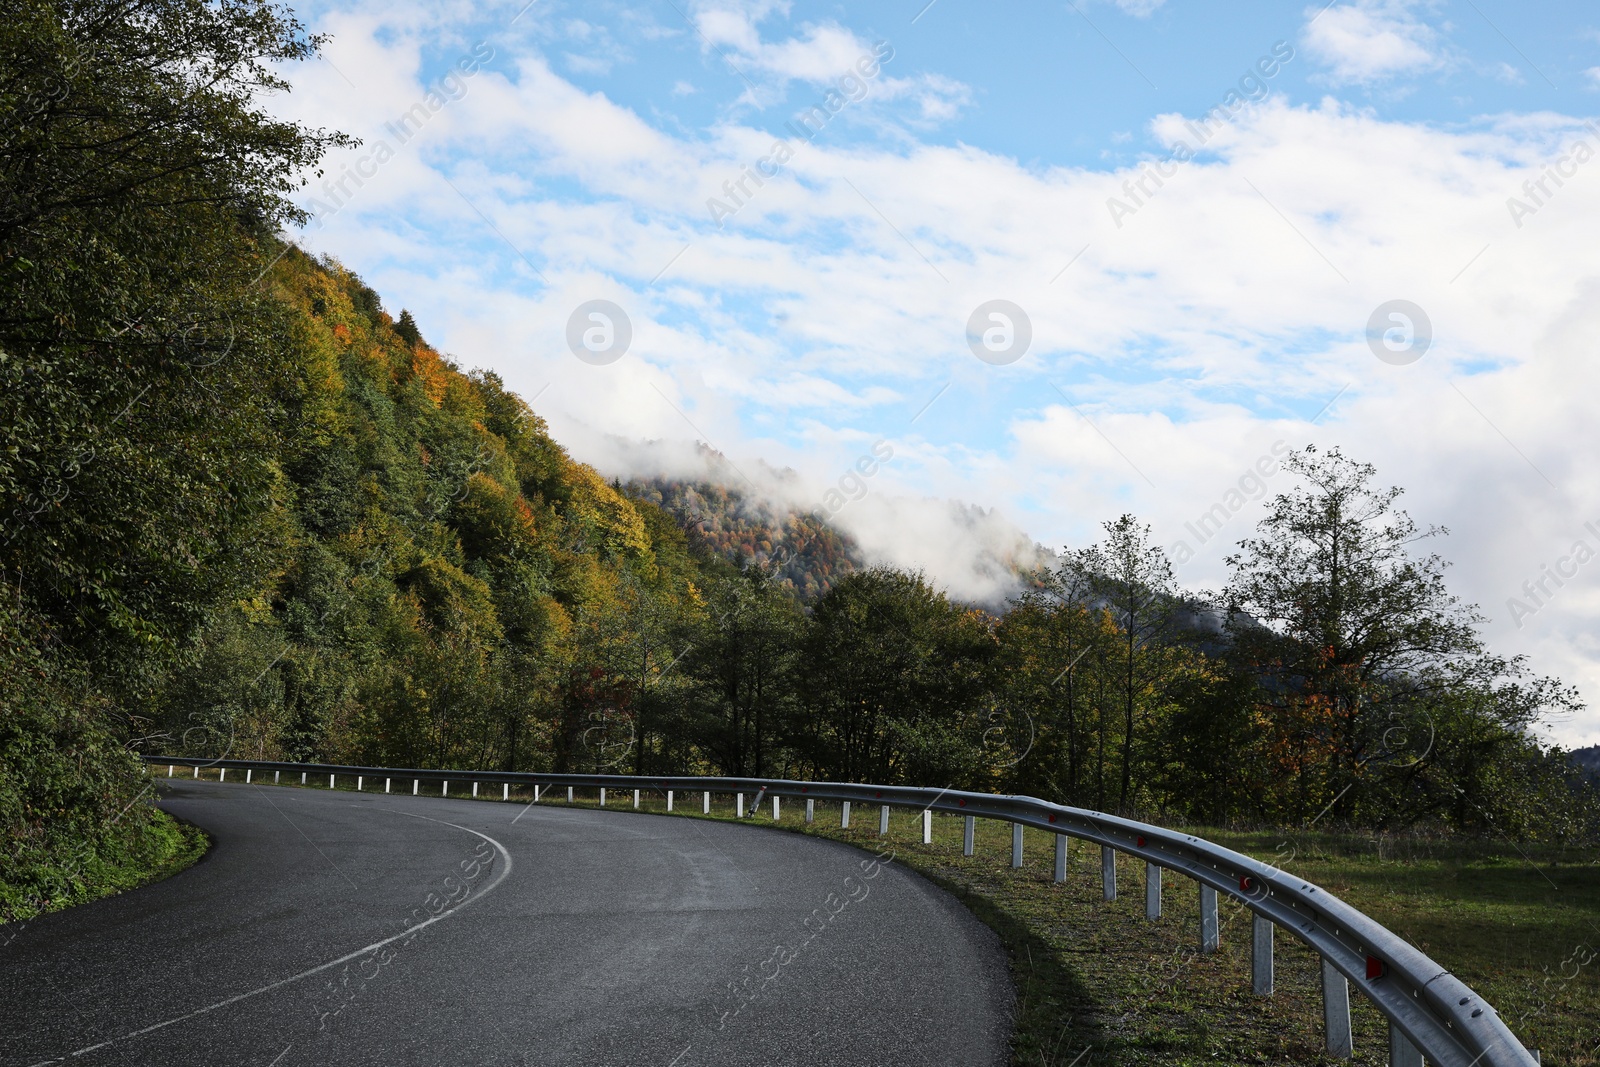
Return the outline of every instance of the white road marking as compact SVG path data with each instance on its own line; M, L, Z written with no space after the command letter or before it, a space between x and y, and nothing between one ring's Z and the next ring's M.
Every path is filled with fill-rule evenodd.
M453 907L387 938L325 963L256 989L242 993L122 1036L74 1051L62 1057L37 1063L30 1067L46 1067L108 1047L116 1043L151 1033L270 991L281 988L335 967L382 948L452 915L485 896L505 880L513 866L510 854L502 844L485 834L464 826L393 809L383 810L448 826L471 833L489 843L498 851L503 861L503 870L476 897L470 897Z

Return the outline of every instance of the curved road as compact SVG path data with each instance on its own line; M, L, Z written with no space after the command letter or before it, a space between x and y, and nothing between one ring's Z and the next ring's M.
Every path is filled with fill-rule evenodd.
M979 1067L1006 1062L1012 991L999 941L952 898L899 865L833 842L727 823L574 809L174 780L162 783L165 809L210 831L215 846L199 865L165 882L0 931L0 1064L37 1064L454 1067L706 1067L952 1065Z

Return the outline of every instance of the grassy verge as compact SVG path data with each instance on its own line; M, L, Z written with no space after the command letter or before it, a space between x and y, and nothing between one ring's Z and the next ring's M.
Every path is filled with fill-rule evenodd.
M920 814L894 809L887 838L879 838L877 807L855 806L852 828L840 829L838 804L817 803L815 823L803 822L804 805L785 801L777 826L875 849L889 843L899 860L952 892L999 934L1009 954L1017 995L1012 1063L1033 1066L1386 1063L1387 1022L1360 996L1351 1002L1357 1052L1351 1062L1323 1056L1319 962L1299 941L1280 930L1276 940L1276 994L1262 999L1250 993L1250 913L1240 905L1221 902L1222 945L1214 955L1198 953L1198 887L1167 873L1162 919L1144 918L1143 864L1119 856L1117 901L1102 900L1098 849L1074 843L1064 883L1053 882L1053 834L1026 830L1023 868L1010 868L1010 826L979 820L974 857L962 856L962 819L936 815L931 845L921 844ZM1412 942L1483 995L1525 1043L1555 1067L1600 1067L1600 856L1593 850L1538 849L1507 843L1308 833L1245 833L1190 827L1197 834L1317 882ZM702 817L700 793L678 794L675 814ZM607 808L633 811L632 791L611 791ZM665 796L644 791L639 811L664 813ZM733 819L733 797L717 796L711 819ZM749 822L774 826L768 801ZM597 807L594 791L580 791L576 806ZM545 803L565 804L565 789L545 793ZM484 786L481 799L499 801L501 788ZM513 789L512 802L528 803L532 793ZM470 797L470 777L450 793Z
M159 810L145 812L137 833L113 836L94 844L86 844L59 862L29 870L14 884L0 883L0 929L4 924L23 921L162 880L187 868L202 857L210 844L204 832Z

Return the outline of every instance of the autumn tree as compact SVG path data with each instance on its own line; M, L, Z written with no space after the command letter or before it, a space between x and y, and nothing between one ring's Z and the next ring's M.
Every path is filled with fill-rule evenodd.
M1227 561L1233 572L1225 594L1234 656L1259 682L1254 693L1275 731L1276 752L1293 780L1296 817L1347 819L1441 759L1440 747L1464 743L1469 724L1487 725L1501 742L1514 742L1547 709L1570 706L1576 695L1548 679L1526 680L1524 663L1488 654L1477 631L1483 616L1450 592L1443 577L1447 564L1438 554L1419 555L1412 546L1448 533L1441 527L1421 528L1395 504L1403 490L1374 487L1375 467L1349 459L1340 451L1306 446L1284 462L1305 484L1275 498L1252 536ZM1408 796L1391 797L1391 805L1412 803ZM1449 737L1440 732L1447 722L1456 726ZM1394 772L1380 779L1375 772L1385 766Z

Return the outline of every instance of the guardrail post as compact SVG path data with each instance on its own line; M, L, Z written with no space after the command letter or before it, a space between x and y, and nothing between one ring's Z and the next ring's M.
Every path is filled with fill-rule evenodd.
M280 778L279 779L280 771L274 771L274 784L279 784Z
M1108 901L1115 901L1117 894L1116 869L1115 859L1117 855L1112 847L1102 845L1102 868L1103 900Z
M599 803L600 807L604 808L606 804L606 787L601 787L599 791Z
M1019 823L1013 823L1011 863L1011 868L1021 868L1023 864L1023 826Z
M1216 889L1203 883L1199 887L1200 911L1200 929L1201 951L1206 954L1216 951L1219 945L1218 899Z
M219 782L225 782L226 768L222 767L223 768L219 768Z
M851 801L843 801L841 809L841 821L840 825L841 829L849 828L850 822Z
M1398 1028L1391 1022L1389 1026L1389 1038L1390 1048L1389 1061L1390 1067L1423 1067L1423 1058L1420 1052ZM1541 1058L1536 1050L1533 1054L1536 1062Z
M509 800L509 783L503 783L503 793L502 800L504 801Z
M570 805L574 803L574 787L568 785L567 792L566 802Z
M1159 865L1147 861L1146 865L1145 892L1146 918L1152 920L1158 920L1162 914L1162 869Z
M443 780L442 785L441 796L443 797L448 795L448 780Z
M703 792L703 814L709 815L711 810L711 795L710 790Z
M633 808L637 811L640 807L640 790L636 788L633 792Z
M307 784L307 772L302 772L301 783L303 786Z
M1066 881L1066 870L1068 857L1069 839L1066 835L1056 835L1053 879L1059 883Z
M925 809L922 813L922 843L927 844L931 844L931 826L932 814L931 809Z
M1322 971L1326 1048L1329 1055L1340 1058L1349 1058L1353 1053L1353 1042L1349 1004L1348 980L1327 959L1322 960Z
M669 813L673 811L674 795L674 790L666 790L666 809Z
M1255 995L1265 996L1272 995L1275 987L1274 972L1274 953L1273 942L1275 925L1271 920L1259 914L1255 914L1253 919L1252 940L1252 988ZM1415 1067L1421 1067L1419 1060Z
M969 815L964 818L963 855L971 857L974 853L975 821L975 817Z
M741 791L736 794L736 817L740 819L744 819L744 795Z
M889 805L882 805L880 812L879 836L887 835L889 822Z
M772 796L772 817L774 822L780 821L780 798L777 796Z
M808 798L806 802L805 817L805 822L810 825L814 820L814 799Z

